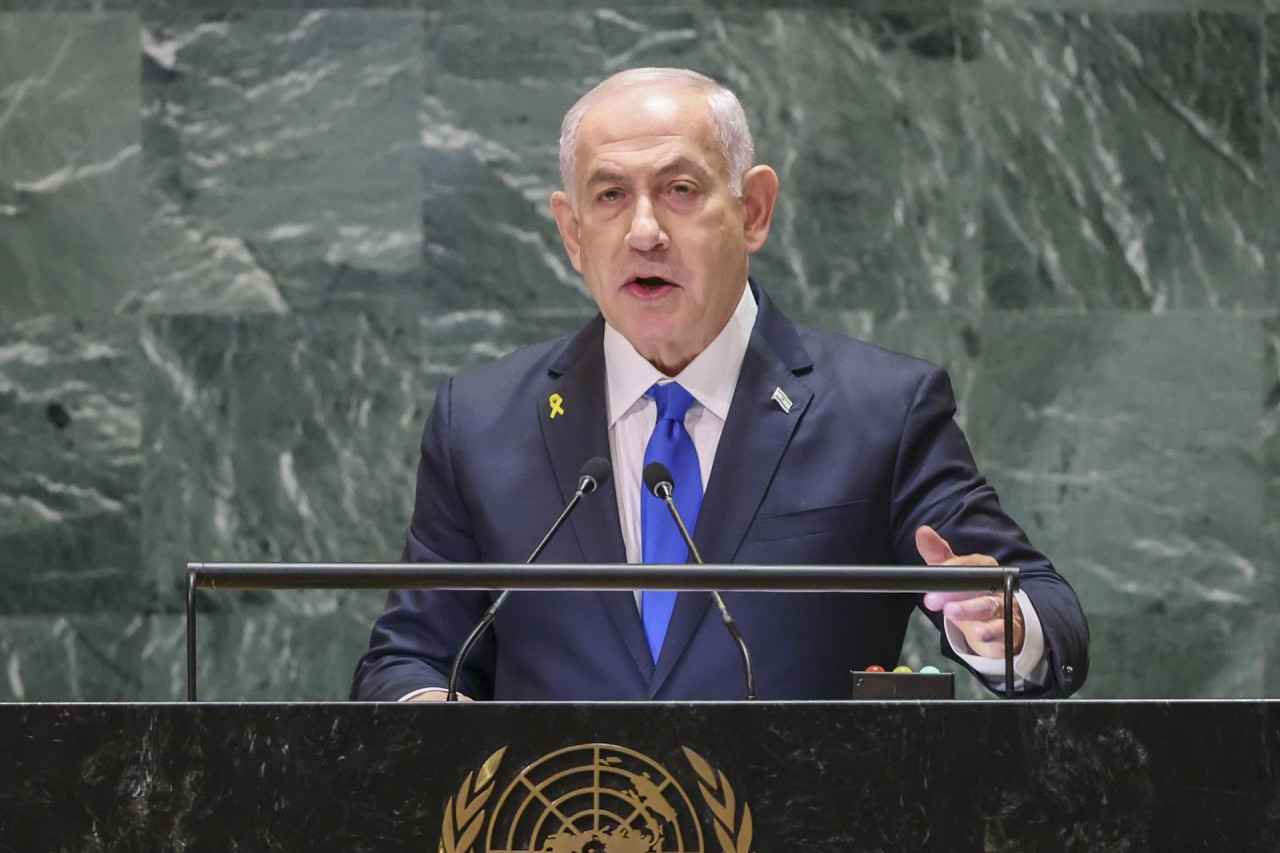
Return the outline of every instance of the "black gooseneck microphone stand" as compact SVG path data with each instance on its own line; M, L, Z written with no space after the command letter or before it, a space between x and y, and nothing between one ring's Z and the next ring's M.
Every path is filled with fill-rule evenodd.
M592 493L609 481L612 474L611 462L603 457L594 457L585 464L580 474L578 488L560 515L528 558L526 564L533 563L562 526L584 496ZM477 625L465 640L456 656L450 672L446 701L455 702L458 698L458 683L462 666L474 645L493 622L497 613L509 595L511 590L503 590L486 611Z
M673 499L673 478L668 468L660 462L652 462L644 468L643 477L646 486L653 496L664 502L670 512L685 543L696 563L700 565L704 564L702 557L685 525ZM755 676L748 649L737 626L718 591L710 590L727 630L738 648L745 672L748 700L756 700Z

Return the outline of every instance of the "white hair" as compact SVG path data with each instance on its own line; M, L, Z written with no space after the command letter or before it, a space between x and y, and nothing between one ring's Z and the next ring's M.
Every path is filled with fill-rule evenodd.
M687 88L703 93L711 113L714 130L721 145L728 170L730 193L736 198L742 196L742 177L753 163L754 143L742 105L734 93L711 78L689 69L646 67L622 71L604 80L583 96L570 108L563 119L559 144L559 159L562 183L576 210L577 202L574 186L576 161L575 152L576 135L584 117L589 110L609 96L626 88L654 84Z

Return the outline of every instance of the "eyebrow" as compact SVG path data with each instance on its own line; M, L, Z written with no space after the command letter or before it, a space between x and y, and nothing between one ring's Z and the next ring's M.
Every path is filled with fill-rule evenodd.
M617 183L622 182L626 179L621 173L613 171L607 168L598 168L588 177L587 184L589 186L599 183Z
M671 174L685 171L690 172L699 177L705 176L706 171L693 160L684 156L680 156L661 167L656 173L656 177L665 177ZM627 176L608 167L600 167L590 174L586 184L590 186L600 183L624 183L628 180Z

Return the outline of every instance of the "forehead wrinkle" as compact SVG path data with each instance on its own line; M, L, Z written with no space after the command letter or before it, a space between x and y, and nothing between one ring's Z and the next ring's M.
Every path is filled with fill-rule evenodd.
M708 173L705 168L695 160L685 155L680 155L659 168L653 173L654 177L661 178L676 173L686 171L694 173L699 176L704 176ZM618 183L627 181L628 177L623 171L611 166L601 166L592 171L587 181L587 185L605 182L612 183Z

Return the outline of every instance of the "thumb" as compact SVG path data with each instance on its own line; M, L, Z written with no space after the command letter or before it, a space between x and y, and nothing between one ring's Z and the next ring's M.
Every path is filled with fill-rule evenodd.
M946 540L941 537L931 526L920 526L915 533L915 543L919 553L927 565L939 565L956 557Z

